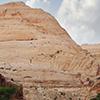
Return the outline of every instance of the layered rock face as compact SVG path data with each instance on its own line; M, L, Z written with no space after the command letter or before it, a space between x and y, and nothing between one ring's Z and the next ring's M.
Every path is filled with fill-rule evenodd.
M96 57L98 63L100 64L100 44L94 44L88 45L90 44L85 44L81 46L82 48L87 50L93 55Z
M100 93L100 44L85 44L81 46L83 49L88 50L88 52L89 52L93 55L96 60L95 61L98 65L97 66L97 71L96 76L95 80L96 78L95 83L90 90L94 90L98 93Z
M87 93L92 85L92 84L97 72L97 63L95 57L90 53L86 50L84 50L73 41L68 34L58 23L52 16L40 9L33 9L27 6L23 3L22 2L18 2L16 3L10 3L2 5L0 5L0 72L4 74L6 76L8 76L12 78L16 81L22 84L24 89L24 94L26 98L26 100L47 100L46 97L50 100L63 100L73 98L76 100L80 99L84 100L85 97L86 99Z
M74 43L66 31L60 27L57 21L51 16L40 9L33 9L28 7L24 4L20 2L18 3L11 3L0 6L0 41L4 43L2 46L6 46L1 48L8 48L8 49L13 51L14 52L6 51L0 52L6 54L4 55L5 61L7 58L7 62L12 63L16 62L20 62L26 64L32 63L32 65L41 66L45 66L45 68L47 63L47 68L48 70L48 66L55 68L55 66L57 66L60 68L64 66L63 64L67 61L66 66L69 66L70 63L74 54L80 51L80 47ZM66 61L65 61L61 59L65 57L66 58L67 57ZM9 45L6 45L6 42L8 43L9 41ZM22 53L23 49L25 51ZM8 58L8 54L10 55ZM64 57L61 56L64 55ZM13 61L12 59L13 57ZM52 64L53 62L53 66Z

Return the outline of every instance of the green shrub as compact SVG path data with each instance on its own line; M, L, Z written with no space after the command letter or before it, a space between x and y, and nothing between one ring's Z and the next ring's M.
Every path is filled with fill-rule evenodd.
M0 100L10 100L10 97L14 94L16 93L16 88L14 87L0 87Z
M100 93L98 93L96 97L89 100L100 100Z

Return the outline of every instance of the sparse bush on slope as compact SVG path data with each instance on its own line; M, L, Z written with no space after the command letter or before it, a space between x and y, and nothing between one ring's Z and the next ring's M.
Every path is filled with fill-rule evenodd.
M100 100L100 93L98 93L96 97L89 100Z
M16 93L16 88L14 87L0 87L0 100L10 100L10 97L14 94Z

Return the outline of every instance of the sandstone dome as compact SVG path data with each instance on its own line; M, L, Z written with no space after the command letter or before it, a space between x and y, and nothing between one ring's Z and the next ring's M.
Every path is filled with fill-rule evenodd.
M62 28L60 26L54 17L40 9L33 9L27 6L22 2L13 3L15 2L6 4L0 6L0 38L1 44L3 43L2 47L0 48L6 48L6 49L1 51L1 54L4 54L3 57L7 62L16 63L16 62L20 63L26 63L30 65L29 63L31 58L32 62L32 65L41 63L42 64L44 64L40 66L47 66L46 63L51 66L53 67L57 66L53 64L51 64L52 60L56 59L55 60L55 63L62 64L60 65L56 65L59 67L60 66L64 66L64 59L66 59L65 63L66 62L68 62L65 66L68 66L70 62L72 59L73 55L80 51L81 49L70 37L66 31ZM63 55L65 56L62 57L62 54Z

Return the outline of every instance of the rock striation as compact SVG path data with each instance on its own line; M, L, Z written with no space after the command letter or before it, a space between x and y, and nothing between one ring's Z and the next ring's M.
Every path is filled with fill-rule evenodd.
M65 30L61 28L57 21L50 15L42 10L40 9L34 9L30 8L23 3L21 2L17 2L19 3L10 3L0 6L1 13L0 14L0 41L4 43L7 42L9 42L9 48L12 48L10 47L11 45L14 49L15 50L17 49L22 50L18 52L17 53L17 58L16 56L14 51L10 53L14 53L15 54L12 54L8 53L11 55L9 59L14 58L16 62L16 59L20 61L18 61L19 63L22 59L27 61L28 62L32 62L33 64L37 62L38 64L40 63L44 64L43 67L44 65L45 67L44 61L45 62L50 65L52 61L53 59L53 62L55 58L55 63L59 65L51 65L53 67L58 66L60 69L60 66L65 66L63 65L62 65L65 61L62 60L62 54L66 56L65 57L67 56L66 66L69 66L69 64L73 56L73 54L76 54L81 48L73 42L73 41ZM24 49L25 51L24 53L20 52ZM27 42L22 42L25 41ZM48 51L49 49L49 53ZM19 56L20 54L20 58ZM30 53L27 53L28 52ZM11 61L12 63L12 60Z
M94 79L95 79L98 67L97 66L98 64L94 55L91 54L88 50L84 50L78 45L74 42L68 34L59 24L54 17L40 9L34 9L27 6L22 2L11 2L13 3L9 3L1 5L0 6L0 73L4 74L6 76L14 79L14 81L23 84L24 95L25 95L26 100L48 100L46 99L53 100L69 100L73 99L76 100L80 99L83 100L87 97L87 93L89 93L90 89L94 84L95 83ZM89 94L88 97L90 96Z
M91 45L87 44L85 44L81 46L82 48L87 50L93 55L96 57L98 63L100 64L100 44L89 44Z

